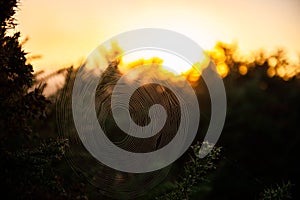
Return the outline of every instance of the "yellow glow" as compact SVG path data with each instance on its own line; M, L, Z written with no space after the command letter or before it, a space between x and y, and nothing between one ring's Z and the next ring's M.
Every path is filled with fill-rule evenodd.
M192 64L176 53L165 50L159 49L139 49L131 51L124 51L121 46L117 41L113 41L109 46L105 47L101 46L95 51L91 54L90 61L86 65L86 67L94 67L95 63L97 63L97 66L107 65L107 63L116 62L118 63L118 70L123 74L136 67L140 67L142 66L149 67L149 73L152 73L151 69L157 69L160 71L155 71L164 79L172 79L178 81L185 79L187 79L193 86L197 81L201 75L201 71L209 65L210 61L209 56L205 53L201 56L203 59L196 63ZM136 74L131 74L129 79L133 80L135 78ZM105 61L102 59L105 58Z
M25 45L25 50L34 55L42 55L41 59L33 60L34 68L46 69L57 68L74 64L81 59L85 59L93 49L104 41L119 33L137 28L152 27L170 29L181 33L192 39L205 49L211 49L216 41L220 40L229 42L236 38L243 50L254 50L260 47L274 47L284 45L293 52L299 50L300 44L299 36L300 26L297 26L299 19L299 0L277 1L266 0L262 1L234 1L234 5L223 0L209 1L172 1L162 0L154 2L143 0L122 1L108 0L73 1L69 0L60 1L56 0L51 1L41 0L26 0L21 3L20 10L16 16L20 25L19 29L24 37L29 37L29 41ZM240 14L249 11L256 15L246 15ZM255 28L251 28L251 24L255 24ZM267 9L269 14L264 13Z
M285 70L284 67L281 66L277 68L276 71L277 75L281 77L284 77L286 73L285 74Z
M272 67L270 67L267 71L268 76L272 78L273 77L275 76L276 72L274 68Z
M241 65L239 68L239 73L242 75L246 75L248 71L248 69L245 65Z
M217 66L217 71L222 78L226 77L227 76L229 72L229 68L226 63L222 62L223 63L218 63Z
M201 71L208 66L209 62L208 56L204 55L204 59L196 63L191 64L179 56L167 51L159 50L143 50L137 51L130 52L119 57L119 63L118 68L123 75L127 71L135 67L138 67L142 65L152 65L160 68L162 72L167 74L171 73L172 75L177 77L182 76L189 80L192 84L198 80L201 75Z
M216 67L217 71L222 78L226 77L227 76L229 72L229 68L227 64L226 63L226 56L224 50L220 47L218 46L222 43L217 43L213 49L207 52L212 59L216 65Z
M122 56L120 66L121 71L124 70L132 68L135 66L149 64L157 64L162 65L163 68L175 74L175 75L179 75L184 73L188 71L192 68L192 65L188 63L188 62L177 56L169 52L164 51L160 50L140 50L142 51L137 51L131 52Z
M268 62L269 66L274 67L277 65L277 59L273 57L272 57L268 59Z

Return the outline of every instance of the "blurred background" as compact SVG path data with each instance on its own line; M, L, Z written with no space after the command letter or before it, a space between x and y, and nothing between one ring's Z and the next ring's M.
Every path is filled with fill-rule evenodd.
M0 39L0 60L1 140L0 144L1 190L5 198L16 199L156 199L299 199L298 148L300 144L299 128L300 112L300 26L298 21L300 16L300 2L296 0L237 1L233 0L199 1L103 1L89 0L85 1L1 0L0 5L1 34ZM192 147L176 162L163 170L141 176L124 173L109 169L98 162L85 150L76 133L71 111L71 94L75 76L79 67L85 65L85 58L100 44L112 36L129 30L148 27L163 28L179 32L196 41L205 51L211 63L203 71L216 64L217 71L223 79L227 95L227 116L222 134L212 153L204 159L199 158L198 152L210 120L210 102L206 84L201 77L201 71L187 70L183 74L192 84L200 103L201 115L200 127ZM124 72L119 60L109 60L110 67L103 73L97 89L100 105L104 105L104 109L98 108L99 123L105 128L110 139L123 148L140 152L132 145L140 142L129 139L117 128L108 109L112 87ZM144 87L132 97L145 96L147 106L142 108L132 103L133 118L142 119L140 123L147 123L147 109L153 104L159 102L175 112L178 104L172 92L163 87L158 89L156 85L150 88ZM171 133L168 137L158 136L148 143L150 149L164 145L174 137ZM106 54L120 53L123 46L113 46ZM138 56L137 61L127 65L133 67L142 62ZM141 117L135 111L145 111L145 116ZM174 126L164 129L168 133ZM160 61L150 62L159 66Z

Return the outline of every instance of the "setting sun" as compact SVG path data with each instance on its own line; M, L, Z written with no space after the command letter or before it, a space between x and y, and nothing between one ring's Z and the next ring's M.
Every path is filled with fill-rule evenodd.
M122 60L121 64L126 65L127 65L138 60L142 61L144 65L145 64L149 64L153 63L157 64L161 64L164 69L169 71L175 74L175 75L179 75L186 72L192 68L192 64L188 63L189 62L185 60L179 56L163 50L143 50L141 51L134 51L129 53L122 56Z
M183 76L189 80L190 82L194 82L198 80L200 76L203 69L208 66L209 60L208 56L204 55L202 60L196 63L191 63L179 55L177 55L173 52L168 51L159 49L148 49L144 50L138 50L129 52L119 57L119 63L118 68L122 74L133 68L138 67L144 65L157 65L161 68L163 73L171 73L175 76Z

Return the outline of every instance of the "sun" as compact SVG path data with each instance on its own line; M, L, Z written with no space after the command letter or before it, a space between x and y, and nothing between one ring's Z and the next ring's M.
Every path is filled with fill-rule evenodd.
M159 50L148 49L150 50L145 49L147 50L143 50L133 51L123 55L122 58L122 64L125 65L133 65L130 63L144 62L144 64L150 64L152 63L161 64L164 69L169 71L175 74L175 75L179 75L186 72L191 69L192 65L185 60L179 56L174 54L173 53L158 49Z
M176 53L169 50L162 49L156 48L141 48L133 50L125 51L122 47L116 40L110 43L110 47L105 47L99 50L98 54L105 58L109 63L118 60L118 69L120 73L125 74L132 69L136 67L140 67L144 65L152 65L158 67L158 68L164 77L169 77L170 74L172 77L180 79L183 78L187 79L192 85L196 84L200 77L203 69L204 69L209 65L210 59L208 55L203 51L202 55L199 56L200 60L196 63L192 63L182 56Z
M124 73L129 70L135 67L148 64L157 64L161 66L163 70L167 73L171 73L175 76L183 76L192 83L197 81L201 75L201 71L208 66L209 60L208 56L204 55L202 60L196 63L191 63L185 59L183 57L172 52L160 49L144 49L128 52L121 56L120 62L118 67L122 73Z

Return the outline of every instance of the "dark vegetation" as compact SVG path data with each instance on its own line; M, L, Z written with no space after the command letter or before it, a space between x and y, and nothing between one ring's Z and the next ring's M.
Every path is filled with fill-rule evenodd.
M292 66L283 50L279 50L269 55L260 50L247 58L239 55L236 46L222 43L217 43L216 48L220 54L210 54L213 61L217 64L221 62L226 64L230 69L228 75L224 79L228 103L227 117L222 135L213 151L205 159L200 159L198 154L200 143L196 141L192 148L172 166L164 171L141 176L137 179L130 175L123 174L106 168L94 160L92 156L82 150L82 145L76 136L69 111L65 113L55 111L70 106L70 96L65 96L71 89L76 71L72 68L67 69L66 78L66 84L52 96L48 98L43 97L44 84L37 81L34 76L32 66L27 62L26 53L22 48L20 41L20 33L14 31L16 25L13 16L17 9L18 0L0 0L0 145L0 182L1 194L4 199L103 199L117 198L126 199L137 194L128 195L122 189L131 189L142 190L147 183L151 190L142 192L140 199L293 199L299 199L299 175L298 148L300 144L299 128L300 112L300 93L299 64L295 64L295 71L286 74L284 70ZM204 121L200 125L201 129L198 134L197 140L202 141L209 119L201 116ZM151 179L156 176L166 179L153 189ZM98 121L102 125L114 131L115 125L110 121ZM109 175L113 179L106 182L102 180L103 174ZM208 98L207 91L199 94L204 99ZM124 180L132 183L124 184L120 181L117 185L115 180ZM205 87L201 77L197 85ZM109 86L108 82L103 81L102 89ZM59 134L61 130L67 130L69 135ZM115 195L110 194L115 191ZM56 124L57 119L60 123ZM106 119L110 118L109 114Z

